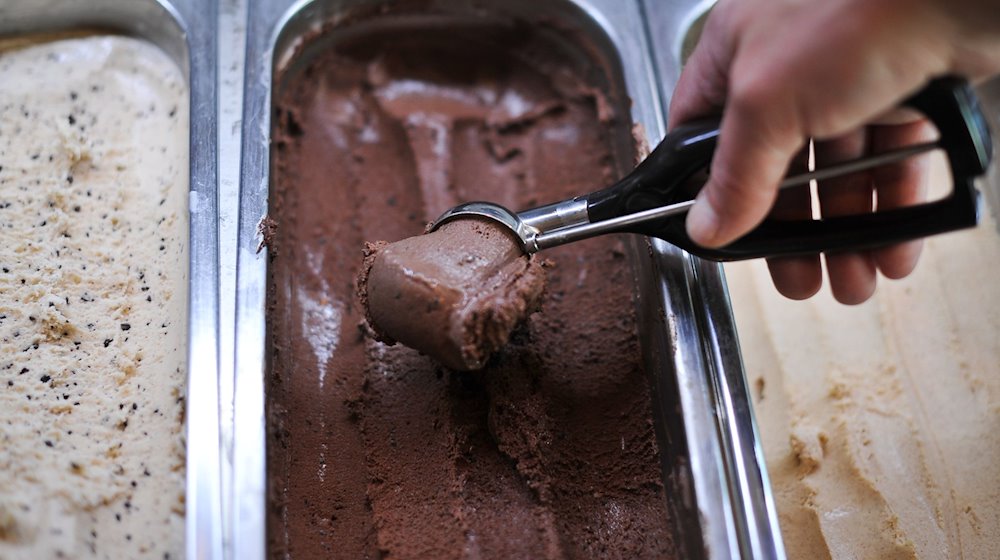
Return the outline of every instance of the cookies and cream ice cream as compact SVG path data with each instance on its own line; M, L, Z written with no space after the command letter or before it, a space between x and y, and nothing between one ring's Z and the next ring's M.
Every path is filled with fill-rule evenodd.
M187 87L179 69L164 53L146 42L125 37L95 36L60 40L0 42L0 348L0 559L181 557L184 543L184 409L186 362L188 127Z

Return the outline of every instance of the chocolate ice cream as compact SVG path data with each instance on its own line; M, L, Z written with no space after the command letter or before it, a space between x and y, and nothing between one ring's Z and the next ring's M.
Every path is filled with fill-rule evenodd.
M634 154L625 99L604 83L607 73L572 38L555 29L475 23L439 25L425 20L418 25L382 30L357 28L309 40L278 77L274 115L269 282L268 465L270 486L269 549L272 557L503 558L675 558L646 376L642 368L631 290L632 275L620 238L606 237L550 250L542 313L532 314L480 373L455 372L410 348L379 343L363 333L363 311L353 296L365 239L402 239L421 234L427 222L461 201L487 199L517 209L586 192L611 183L628 168Z
M516 237L503 226L485 218L466 218L446 223L433 232L388 244L383 242L366 245L364 264L358 280L359 298L368 322L381 340L388 343L401 342L428 355L448 367L459 370L472 370L482 368L488 357L508 341L512 331L539 304L544 284L543 268L533 258L523 252Z

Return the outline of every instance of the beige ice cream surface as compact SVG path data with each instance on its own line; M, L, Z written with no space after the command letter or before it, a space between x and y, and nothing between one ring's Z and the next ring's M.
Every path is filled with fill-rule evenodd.
M727 265L727 274L756 412L789 559L1000 558L1000 289L996 286L1000 264L1000 237L988 218L979 228L927 239L918 269L905 280L893 282L882 278L874 299L858 307L838 305L827 290L805 303L786 300L775 292L763 261Z
M41 44L0 43L0 348L0 558L179 558L184 550L184 422L187 273L188 106L186 82L177 66L154 46L132 38L97 36L49 41Z

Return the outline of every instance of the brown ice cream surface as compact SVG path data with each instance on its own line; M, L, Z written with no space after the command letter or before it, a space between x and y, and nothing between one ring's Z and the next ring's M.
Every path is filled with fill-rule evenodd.
M594 190L616 179L632 163L630 128L623 98L603 99L589 82L600 69L566 55L565 44L524 28L477 26L363 33L335 44L322 37L311 42L279 77L275 97L274 152L268 324L270 367L267 380L269 501L268 540L271 557L502 558L675 558L646 376L642 368L631 289L633 276L620 238L607 237L551 250L541 313L532 314L480 373L458 373L403 345L388 346L365 335L363 310L353 295L365 240L417 237L428 222L459 202L480 198L518 209Z
M435 231L388 244L381 242L366 245L365 260L358 282L359 297L369 324L384 343L401 342L430 356L445 366L459 370L474 370L484 366L488 357L506 343L515 327L538 307L544 286L544 274L540 264L523 252L515 235L499 223L483 218L464 218L446 223Z

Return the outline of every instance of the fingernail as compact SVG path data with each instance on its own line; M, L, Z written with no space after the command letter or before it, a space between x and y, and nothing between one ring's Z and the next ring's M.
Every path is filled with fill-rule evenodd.
M704 191L696 197L696 202L689 212L686 222L686 226L687 232L691 239L700 245L707 246L712 246L718 234L720 223L719 218L710 204L703 198Z

